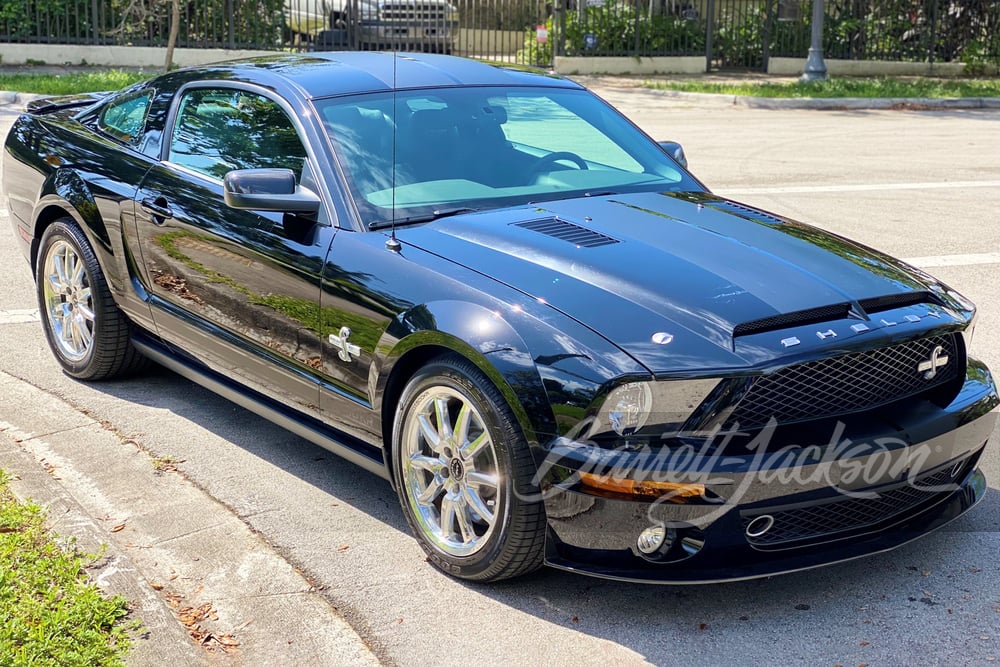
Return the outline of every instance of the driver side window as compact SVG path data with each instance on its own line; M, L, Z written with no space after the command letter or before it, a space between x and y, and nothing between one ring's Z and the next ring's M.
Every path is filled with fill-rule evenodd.
M293 123L277 103L263 96L235 89L199 88L187 91L180 102L169 146L168 161L220 180L231 170L258 168L289 168L301 179L306 152Z

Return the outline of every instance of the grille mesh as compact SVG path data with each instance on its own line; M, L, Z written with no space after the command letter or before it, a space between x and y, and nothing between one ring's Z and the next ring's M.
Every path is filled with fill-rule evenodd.
M755 380L728 420L744 430L765 426L773 416L779 424L836 416L869 409L937 387L953 379L963 365L958 357L955 335L949 334L921 339L888 347L843 355L790 366ZM928 380L918 366L931 358L933 351L940 345L944 355L948 355L948 363L938 369L935 377Z
M760 511L744 514L742 518L744 529L758 516L768 514L775 519L772 528L762 535L746 538L752 545L764 547L824 537L839 533L861 529L882 523L915 509L928 501L942 499L956 488L952 485L968 471L965 465L954 476L950 467L918 479L914 483L881 492L875 498L846 497L822 504L807 506L781 511Z

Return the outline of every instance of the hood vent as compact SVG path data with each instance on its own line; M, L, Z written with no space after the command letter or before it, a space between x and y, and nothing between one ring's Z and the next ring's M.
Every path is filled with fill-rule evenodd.
M619 240L573 223L557 218L547 218L518 223L512 223L513 225L536 232L571 243L579 247L592 248L619 243Z
M733 332L734 337L749 335L809 324L814 324L827 321L846 318L850 311L850 303L845 302L811 309L776 315L736 325Z
M707 203L706 206L722 211L734 214L744 218L770 224L785 224L785 221L763 211L728 200L720 200L711 203Z
M733 332L734 337L749 335L809 324L816 324L828 321L846 318L850 315L851 304L848 302L776 315L736 325ZM918 291L862 299L858 303L866 313L874 313L924 303L938 303L937 299L928 292Z
M938 299L930 293L925 291L916 291L863 299L859 301L860 306L868 313L874 313L897 308L925 303L936 304L940 303Z

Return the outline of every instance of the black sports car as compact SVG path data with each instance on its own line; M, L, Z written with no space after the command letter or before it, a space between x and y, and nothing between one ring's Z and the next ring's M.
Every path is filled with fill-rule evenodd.
M657 144L600 99L564 78L444 56L368 53L283 56L176 71L116 93L37 101L17 120L5 143L3 177L15 233L35 273L45 335L65 372L86 381L121 376L153 359L390 480L417 538L436 566L458 577L485 582L523 574L542 564L631 581L690 582L762 576L836 562L898 546L963 514L986 493L978 462L997 418L998 393L988 370L968 354L975 307L938 281L888 256L812 227L713 195L683 168L676 147Z

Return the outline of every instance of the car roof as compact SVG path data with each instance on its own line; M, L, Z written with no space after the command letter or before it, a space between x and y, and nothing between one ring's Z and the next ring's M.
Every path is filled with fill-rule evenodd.
M542 70L527 68L507 63L494 63L436 54L376 52L315 52L307 54L286 54L222 63L205 69L216 71L228 70L234 78L251 81L258 80L263 70L294 84L309 97L316 98L348 94L420 88L463 86L532 86L580 88L578 84Z

